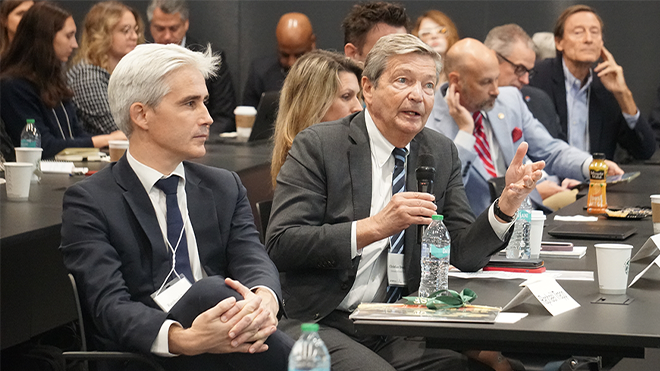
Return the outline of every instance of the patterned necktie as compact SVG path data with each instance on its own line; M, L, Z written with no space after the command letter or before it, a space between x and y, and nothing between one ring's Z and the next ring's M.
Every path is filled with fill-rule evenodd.
M473 115L474 123L475 124L473 133L476 139L474 147L482 162L485 169L492 178L498 177L497 176L490 152L490 148L487 140L483 125L483 119L482 115L480 111L476 111Z
M188 252L187 240L185 232L184 225L178 204L177 195L177 189L179 180L178 176L173 175L165 179L161 179L156 182L155 186L164 192L166 196L167 216L167 237L172 249L175 249L175 269L177 273L182 274L188 279L190 283L195 283L191 268Z
M407 149L403 148L394 148L392 153L394 157L395 163L392 180L392 195L405 191L405 165ZM395 254L404 254L404 238L405 230L403 230L390 237L390 253ZM397 286L388 286L387 291L387 302L390 303L396 302L402 296L403 287Z

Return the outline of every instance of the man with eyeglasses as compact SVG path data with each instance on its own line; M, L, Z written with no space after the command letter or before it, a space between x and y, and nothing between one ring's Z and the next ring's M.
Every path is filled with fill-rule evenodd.
M568 8L559 16L554 29L556 47L559 52L557 57L539 62L536 67L538 72L529 83L544 90L552 99L559 117L562 130L570 144L589 152L603 152L608 159L613 159L618 144L638 159L649 159L655 151L656 145L652 129L637 107L632 94L625 81L622 67L617 64L612 55L604 46L602 31L604 23L592 7L584 5L575 5Z
M589 153L580 150L552 137L526 106L519 91L513 87L497 87L500 74L499 61L496 53L477 40L463 39L450 48L445 59L444 70L448 78L448 84L443 85L436 97L432 114L425 127L441 132L455 142L462 165L462 177L468 199L474 213L479 214L491 204L491 198L488 183L489 179L503 176L518 146L524 141L529 145L527 156L534 161L545 160L547 172L562 178L570 178L585 181L588 177L588 167L592 159ZM543 201L537 190L529 194L535 208L541 208ZM616 164L609 161L611 175L623 172Z
M264 92L281 90L284 80L293 64L304 54L316 49L316 38L313 32L312 24L307 16L301 13L286 13L280 18L276 28L277 50L277 58L271 55L253 60L243 94L242 105L257 107Z

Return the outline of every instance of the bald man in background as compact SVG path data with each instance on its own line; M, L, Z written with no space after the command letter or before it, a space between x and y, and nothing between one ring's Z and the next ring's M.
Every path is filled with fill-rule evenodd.
M262 93L270 91L279 91L289 70L299 57L316 48L316 40L311 23L308 17L301 13L287 13L281 17L276 28L277 48L277 58L270 56L260 58L253 61L243 95L243 105L257 107L261 97Z

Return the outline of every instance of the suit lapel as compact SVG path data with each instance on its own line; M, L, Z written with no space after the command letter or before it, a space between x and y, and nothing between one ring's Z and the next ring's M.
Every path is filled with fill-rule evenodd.
M204 231L204 233L195 234L201 265L208 274L220 274L225 272L218 272L212 268L225 266L224 261L214 262L212 266L208 265L212 253L216 247L228 238L222 236L218 227L220 224L218 220L212 191L201 184L201 180L193 173L186 168L186 194L187 198L188 212L192 226L194 231ZM219 254L221 259L225 258L225 254ZM215 255L217 259L218 254Z
M152 258L152 279L154 287L159 287L166 278L171 268L170 257L169 251L166 246L164 240L152 203L142 184L124 156L117 163L113 169L113 174L117 182L125 191L123 195L129 206L147 237L149 239ZM147 248L140 245L139 248Z
M349 138L352 143L348 151L348 158L351 181L353 202L353 208L355 216L354 220L358 220L369 217L370 213L372 188L371 181L365 182L364 179L371 179L371 155L370 148L363 111L354 117L349 124Z
M503 155L505 164L509 164L513 157L515 151L513 147L512 133L508 131L510 128L506 121L507 118L506 111L497 100L494 108L487 113L487 116L490 123L493 134L493 138L497 141L500 150ZM491 144L491 153L493 147Z
M421 132L410 142L410 153L408 156L406 174L406 191L413 192L417 192L417 185L416 170L420 148L420 140L417 139L423 137L423 132ZM417 225L412 225L405 231L404 256L404 266L406 270L406 277L409 282L411 278L410 268L414 258L419 259L414 253L417 242Z

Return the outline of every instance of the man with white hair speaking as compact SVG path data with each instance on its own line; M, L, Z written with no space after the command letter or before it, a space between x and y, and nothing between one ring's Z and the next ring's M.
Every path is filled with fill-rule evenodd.
M122 59L110 79L108 93L113 117L130 141L129 149L122 158L91 177L69 188L64 196L61 249L66 266L76 278L84 310L92 318L97 348L155 353L155 359L167 369L230 370L285 370L293 341L276 329L282 304L278 273L259 241L245 189L235 173L185 161L203 156L212 120L204 104L208 94L204 79L214 75L218 57L191 51L177 45L142 44Z

